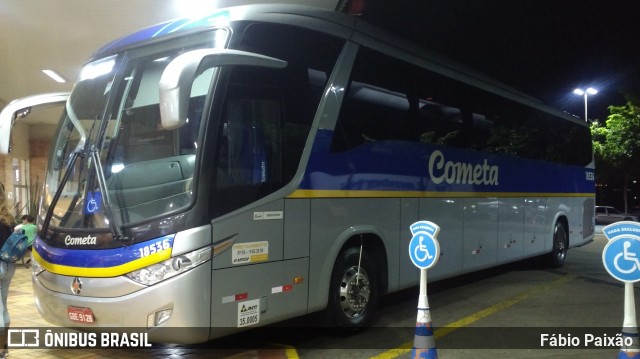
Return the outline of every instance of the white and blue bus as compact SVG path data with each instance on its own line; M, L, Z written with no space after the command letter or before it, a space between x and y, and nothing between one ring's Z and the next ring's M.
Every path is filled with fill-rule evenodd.
M418 272L409 259L410 224L427 219L440 225L441 260L428 274L433 281L529 257L546 256L552 266L562 266L568 249L594 239L594 171L589 128L583 123L499 83L366 24L361 19L332 11L289 5L253 5L225 9L200 17L171 21L133 34L103 47L86 63L71 95L57 94L50 102L65 100L65 109L52 143L38 218L39 231L33 250L33 285L39 313L52 324L89 330L120 327L143 328L154 342L197 343L241 330L323 310L330 326L356 328L369 325L381 295L417 285ZM2 129L9 128L21 106L18 100L2 116ZM8 135L1 135L0 150L8 149Z

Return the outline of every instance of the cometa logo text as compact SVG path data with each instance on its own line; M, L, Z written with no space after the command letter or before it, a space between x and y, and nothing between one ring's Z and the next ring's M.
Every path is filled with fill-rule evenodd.
M89 235L84 237L72 237L68 234L65 238L65 245L95 245L97 242L97 237Z
M444 182L450 184L495 185L499 185L499 167L495 165L490 165L487 159L484 159L483 163L476 163L478 164L460 162L446 161L444 155L441 151L437 150L431 154L428 166L429 173L432 183L439 184Z

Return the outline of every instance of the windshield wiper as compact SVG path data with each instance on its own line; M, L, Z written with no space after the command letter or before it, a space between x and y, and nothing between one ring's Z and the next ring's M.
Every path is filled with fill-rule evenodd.
M91 161L95 169L95 176L98 183L98 188L101 194L102 199L102 203L107 221L114 239L125 242L129 240L124 235L113 214L112 208L106 185L106 181L102 164L99 153L100 153L99 148L101 148L102 144L100 140L104 134L104 129L110 118L105 116L106 121L102 121L97 115L89 131L89 139L94 138L94 144L91 144L91 150L88 149L89 143L84 148L85 153L89 152ZM88 195L88 191L95 187L89 176L86 182L90 185L86 187L85 191ZM92 138L95 127L97 121L101 121L97 136ZM99 147L95 145L99 143Z
M66 103L66 110L69 117L70 122L74 125L75 129L78 131L80 138L74 152L81 152L85 149L85 145L87 138L85 131L78 119L73 108L70 103L70 99Z
M42 232L43 236L47 236L47 230L53 214L55 208L63 191L64 186L67 182L77 159L80 156L81 152L76 150L72 154L72 156L67 167L58 187L51 201L47 210L43 224Z
M65 186L72 172L78 157L86 157L89 153L96 170L96 177L99 189L103 196L103 207L113 236L116 240L123 241L129 240L123 234L122 230L115 222L108 194L102 165L99 156L99 151L94 147L89 151L89 143L84 129L78 120L71 106L67 103L67 113L71 122L80 134L80 139L65 170L65 172L51 201L44 220L42 232L45 237L55 208L59 200ZM90 131L90 135L94 128L95 122L100 119L96 117ZM72 203L75 203L79 197L77 192ZM84 192L89 188L85 187Z
M95 166L96 172L96 177L98 182L98 186L102 195L103 203L105 214L108 219L109 225L111 229L113 235L115 239L123 242L130 241L130 238L125 237L121 229L115 222L116 222L112 209L106 185L103 168L99 156L99 151L94 147L91 151L91 158Z
M72 153L72 156L57 189L49 205L45 218L42 232L44 236L46 236L47 230L55 208L62 193L64 187L68 180L77 159L85 150L87 137L85 132L71 104L71 99L68 99L65 104L65 108L70 121L78 132L80 138L76 147Z

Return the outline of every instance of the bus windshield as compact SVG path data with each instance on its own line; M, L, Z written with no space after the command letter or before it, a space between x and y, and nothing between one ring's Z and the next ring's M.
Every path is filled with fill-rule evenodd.
M158 215L173 212L190 204L201 120L205 98L215 74L214 68L203 72L192 84L187 123L177 129L165 130L160 123L158 83L164 69L171 60L184 52L202 48L222 48L227 44L228 32L225 28L199 34L154 44L96 60L85 65L69 99L54 140L46 174L44 195L40 215L49 215L51 228L83 229L112 228L135 224Z

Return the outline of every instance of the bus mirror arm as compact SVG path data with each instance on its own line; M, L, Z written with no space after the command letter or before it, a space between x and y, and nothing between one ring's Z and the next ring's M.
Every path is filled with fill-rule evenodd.
M242 51L226 49L199 49L184 53L172 60L164 70L159 82L159 95L161 123L163 128L168 130L178 128L185 124L187 116L192 84L196 77L208 68L236 65L245 66L256 66L272 68L283 68L287 66L287 62L282 60L258 54Z
M51 106L56 106L62 104L67 101L70 93L62 92L57 92L55 93L49 93L34 95L15 100L9 103L0 113L0 154L8 154L10 150L10 135L12 127L19 118L18 113L27 108L45 108Z

